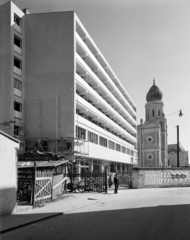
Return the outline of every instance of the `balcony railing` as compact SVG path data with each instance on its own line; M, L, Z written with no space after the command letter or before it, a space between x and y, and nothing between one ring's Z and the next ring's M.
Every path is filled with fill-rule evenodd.
M22 55L22 49L16 45L14 45L14 51L21 55Z
M22 70L14 66L14 73L16 73L18 75L22 76Z
M19 26L15 23L14 26L14 28L17 32L22 33L21 27Z
M112 80L108 74L99 62L94 55L90 50L83 40L81 38L77 32L76 34L76 38L78 42L78 43L88 55L93 63L97 66L97 70L98 68L102 73L111 86L115 88L117 95L117 96L121 97L123 101L127 106L128 110L134 115L136 114L134 106L129 104L128 99L123 95L118 87L118 85L114 82Z

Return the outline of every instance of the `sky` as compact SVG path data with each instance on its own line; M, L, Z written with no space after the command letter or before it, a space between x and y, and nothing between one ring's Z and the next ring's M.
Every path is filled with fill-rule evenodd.
M141 118L145 120L145 113L146 95L153 83L153 78L163 94L164 110L167 119L168 131L168 144L175 144L177 141L177 133L176 126L179 125L179 140L183 147L190 153L190 51L190 0L50 0L14 0L13 2L21 9L28 7L32 13L55 11L75 11L77 15L121 82L136 105L137 109L137 120L139 125ZM184 116L179 117L178 113L181 108Z

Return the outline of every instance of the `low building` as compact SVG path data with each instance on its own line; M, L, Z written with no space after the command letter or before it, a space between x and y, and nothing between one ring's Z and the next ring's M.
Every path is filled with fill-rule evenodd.
M1 131L0 132L0 162L1 166L0 171L0 215L4 215L9 214L13 211L16 205L17 189L17 151L19 148L19 140L18 140L7 134Z
M177 167L177 144L169 144L168 147L168 166L173 167ZM188 166L188 151L184 151L186 150L181 146L183 145L179 144L179 165L180 167L187 166Z

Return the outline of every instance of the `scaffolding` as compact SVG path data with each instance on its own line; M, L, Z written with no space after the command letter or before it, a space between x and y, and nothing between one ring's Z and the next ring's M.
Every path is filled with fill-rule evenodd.
M63 137L55 139L47 138L31 138L25 139L25 152L31 152L37 150L44 153L50 153L63 156L69 160L75 160L76 157L87 157L89 154L89 142L85 140L77 138L67 137Z

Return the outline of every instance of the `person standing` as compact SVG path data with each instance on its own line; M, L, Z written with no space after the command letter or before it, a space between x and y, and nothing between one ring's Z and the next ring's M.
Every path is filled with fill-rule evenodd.
M118 193L119 183L118 176L119 175L115 174L114 179L114 183L115 187L114 192L115 194Z

